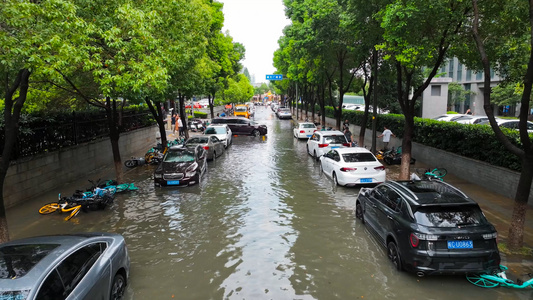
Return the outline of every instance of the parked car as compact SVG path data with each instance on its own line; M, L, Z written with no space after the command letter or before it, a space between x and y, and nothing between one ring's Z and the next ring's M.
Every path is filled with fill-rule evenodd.
M343 132L336 130L326 131L315 131L312 136L308 139L306 147L308 154L312 156L318 161L321 156L333 149L341 147L349 147L350 145Z
M320 157L320 165L322 172L332 179L336 185L347 186L352 186L360 184L377 184L386 181L386 173L385 168L370 151L365 148L359 147L334 148Z
M292 119L292 114L289 108L282 108L278 110L276 114L279 119Z
M466 116L463 114L443 114L433 118L433 120L442 121L453 121L463 116Z
M312 135L317 129L316 125L314 123L308 122L299 122L293 130L293 136L299 139L303 139L303 138L307 139L312 136Z
M217 136L212 135L208 136L203 135L199 136L192 136L185 142L185 146L189 146L200 145L207 153L207 160L214 160L223 154L225 150L225 143L220 140Z
M230 129L234 135L254 135L252 136L266 135L268 131L266 125L261 125L253 121L246 118L240 117L219 117L212 119L211 124L227 124Z
M464 115L452 121L463 124L479 124L480 122L487 121L489 117L483 116Z
M396 269L413 272L420 276L436 274L479 273L497 271L500 263L500 257L497 245L497 233L494 226L486 219L478 204L458 189L444 182L436 180L425 180L423 181L388 181L373 188L362 188L357 196L355 213L356 217L365 223L381 244L387 248L387 254Z
M232 141L232 132L230 128L229 128L227 124L215 125L211 124L205 129L204 134L205 135L213 135L215 136L224 143L226 149L231 143Z
M203 149L200 145L194 145L188 146L178 145L169 148L165 154L162 161L158 166L154 172L154 186L188 186L198 184L205 173L207 169L207 151Z
M82 233L78 234L41 236L9 241L0 245L0 299L78 299L82 300L103 299L122 299L127 284L129 279L130 259L124 239L121 235L112 233Z
M519 130L519 120L501 119L496 119L497 123L499 127L512 129L517 130ZM527 130L529 133L533 133L533 122L527 121ZM478 123L478 125L487 125L491 126L488 120Z

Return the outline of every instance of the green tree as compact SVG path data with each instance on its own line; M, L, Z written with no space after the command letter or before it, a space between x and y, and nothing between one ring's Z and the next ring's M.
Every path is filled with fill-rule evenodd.
M467 95L475 95L475 92L465 90L462 85L456 82L451 82L448 86L448 106L451 107L458 103L465 101Z

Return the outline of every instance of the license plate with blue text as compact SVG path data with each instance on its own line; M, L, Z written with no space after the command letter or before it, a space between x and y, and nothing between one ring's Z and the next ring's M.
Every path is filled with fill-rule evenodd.
M179 180L173 180L171 181L167 181L167 185L179 185Z
M363 178L359 180L361 181L359 182L364 183L372 183L372 179L370 178Z
M447 243L448 245L448 249L472 249L473 247L473 241L471 240L455 240L453 241L448 241Z

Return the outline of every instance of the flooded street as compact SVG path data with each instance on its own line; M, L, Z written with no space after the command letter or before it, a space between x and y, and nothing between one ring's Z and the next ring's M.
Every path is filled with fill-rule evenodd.
M292 120L278 120L269 108L257 107L255 121L268 125L267 137L236 136L226 153L208 165L208 172L199 185L188 188L154 188L152 174L155 166L141 166L126 172L126 179L139 187L139 191L117 195L114 204L105 210L79 214L73 221L65 222L62 215L40 216L37 211L40 206L56 199L44 199L53 195L40 197L33 202L8 210L11 238L18 238L35 235L89 231L105 231L121 233L125 238L131 258L131 274L126 299L391 299L530 299L533 295L531 290L522 291L503 288L483 289L470 284L463 276L440 276L419 278L411 274L396 271L387 258L385 250L354 216L355 199L359 188L334 187L331 180L320 173L318 164L306 152L306 142L296 140L292 134ZM72 193L76 187L71 187L64 194Z

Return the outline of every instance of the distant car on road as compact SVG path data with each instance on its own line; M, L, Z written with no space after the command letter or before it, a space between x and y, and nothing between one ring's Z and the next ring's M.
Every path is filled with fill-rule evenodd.
M497 233L495 227L487 220L478 204L458 189L442 181L436 180L424 180L420 181L388 181L373 188L361 188L356 201L355 216L364 223L387 250L387 255L397 270L406 270L415 273L419 276L438 274L490 273L499 269L500 257L497 242Z
M211 124L226 124L231 130L234 135L250 135L255 136L266 135L268 131L266 125L261 125L253 121L243 117L218 117L211 120Z
M293 134L295 138L302 139L307 139L312 136L312 135L317 129L316 125L314 123L308 122L299 122L293 130Z
M0 299L77 299L81 300L104 299L122 299L127 284L129 279L130 259L124 239L121 235L112 233L78 233L80 234L41 236L9 241L0 245Z
M466 115L463 114L443 114L433 118L433 120L442 121L453 121Z
M276 114L279 119L292 119L292 114L289 108L282 108L278 110Z
M385 168L370 151L365 148L359 147L347 147L341 148L333 149L320 157L320 165L322 172L332 179L336 185L347 186L353 186L363 184L377 184L386 181L386 173Z
M519 120L501 119L496 119L498 126L502 128L506 128L515 130L519 130ZM533 131L533 122L527 121L527 129L528 133L532 133ZM488 120L478 123L478 125L487 125L491 126Z
M465 115L453 120L455 122L462 124L478 124L484 121L488 121L488 117L484 116L477 116L469 115Z
M169 148L165 154L162 161L154 172L154 186L188 186L200 183L202 176L207 172L207 151L203 149L200 145L192 145L187 147L182 145L177 145Z

